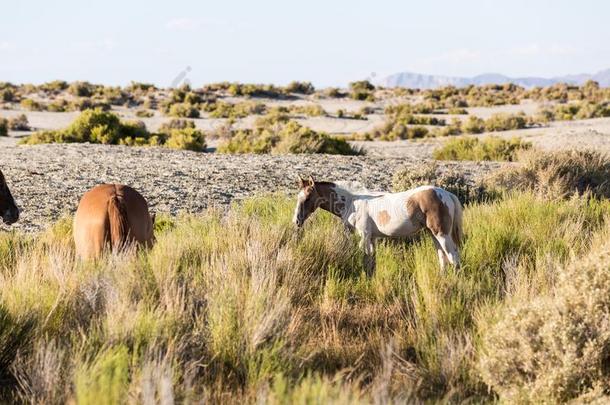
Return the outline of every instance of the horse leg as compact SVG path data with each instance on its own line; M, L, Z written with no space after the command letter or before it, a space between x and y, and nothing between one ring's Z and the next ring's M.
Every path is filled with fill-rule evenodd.
M436 235L435 234L435 238L438 242L442 248L448 259L451 264L458 268L460 267L460 260L458 251L455 243L450 235L440 233Z
M363 263L365 271L368 277L372 276L375 270L376 263L375 250L374 242L370 234L364 231L361 235L360 243L360 247L364 252L364 259Z
M444 250L440 243L435 236L432 237L435 247L437 251L441 271L445 271L448 260L447 255L446 255Z

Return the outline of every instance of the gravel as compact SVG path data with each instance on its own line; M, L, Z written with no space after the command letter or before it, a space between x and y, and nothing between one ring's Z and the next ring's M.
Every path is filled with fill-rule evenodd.
M313 174L316 179L355 181L370 189L389 190L393 173L402 166L414 166L424 161L419 155L396 157L311 155L225 155L172 150L161 148L116 146L81 144L61 144L26 146L5 144L0 147L0 167L4 173L22 214L19 222L10 228L29 232L40 231L63 214L75 212L81 194L97 184L106 183L122 183L134 187L146 197L153 211L174 214L181 212L198 213L211 206L227 207L230 203L256 194L275 192L294 192L297 174L306 175ZM476 178L498 167L500 163L484 162L469 162L455 163L439 162L441 168L458 165L469 178Z

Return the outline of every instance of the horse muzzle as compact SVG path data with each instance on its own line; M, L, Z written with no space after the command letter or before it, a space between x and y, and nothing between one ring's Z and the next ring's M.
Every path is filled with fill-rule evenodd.
M16 209L11 209L4 212L2 216L3 222L7 225L11 225L19 220L19 210L15 208Z

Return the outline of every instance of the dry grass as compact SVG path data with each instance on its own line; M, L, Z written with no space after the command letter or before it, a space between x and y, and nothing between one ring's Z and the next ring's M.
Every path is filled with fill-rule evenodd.
M396 171L393 177L393 190L396 192L404 191L425 185L432 185L443 188L456 195L463 204L478 202L490 201L500 196L499 193L487 187L481 182L466 178L462 172L456 169L449 169L441 170L435 161L415 167L406 167Z
M440 273L431 239L425 236L408 243L381 242L377 256L377 270L372 278L365 277L356 240L334 218L317 212L300 233L290 223L294 201L278 196L254 198L232 207L226 215L212 210L198 217L161 218L156 227L157 244L151 250L107 256L95 263L75 262L68 217L44 233L32 236L19 233L0 233L0 368L3 383L2 400L41 403L189 402L350 403L380 403L425 401L493 401L495 394L475 371L481 351L477 318L515 298L510 292L515 279L527 285L531 294L548 292L554 287L554 265L587 252L593 239L609 225L610 203L583 199L544 201L525 194L488 204L471 204L465 211L466 240L462 252L464 267Z
M490 177L487 182L496 186L511 190L531 191L546 198L564 198L573 194L579 194L590 193L595 196L610 198L610 158L600 153L591 151L564 151L549 153L542 153L534 151L519 154L518 160L522 165L499 172Z
M610 399L610 244L606 233L603 238L584 260L580 258L569 265L558 269L556 288L541 296L520 296L517 292L488 320L482 322L482 351L478 366L485 381L507 402L561 403L578 398L578 402L588 402L594 399L607 403Z

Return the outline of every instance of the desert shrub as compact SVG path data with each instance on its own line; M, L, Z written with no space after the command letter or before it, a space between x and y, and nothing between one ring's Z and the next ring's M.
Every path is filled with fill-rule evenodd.
M470 116L466 122L462 124L462 129L465 133L472 134L477 134L485 132L485 121L482 119L475 116Z
M531 148L531 143L522 141L519 137L508 140L498 137L491 136L482 139L471 137L462 137L448 140L439 148L433 152L434 159L441 160L470 160L479 161L483 160L492 161L514 161L519 151L526 150Z
M438 136L449 136L460 135L462 132L462 124L461 120L457 118L453 118L449 124L444 126L440 128L435 128L433 135Z
M318 104L309 104L305 105L294 105L289 107L289 112L297 114L301 114L313 117L322 116L326 116L327 114L325 110Z
M15 100L15 92L13 89L9 88L3 88L5 89L0 89L0 101L5 102L11 102Z
M468 113L469 112L465 109L460 107L452 107L447 110L447 114L456 115L467 115Z
M456 168L453 169L447 168L443 170L435 162L431 162L412 167L405 167L398 170L393 174L392 187L393 191L397 192L406 191L420 186L431 185L442 188L456 195L463 204L467 204L477 202L489 201L499 197L499 193L481 182L467 177Z
M427 128L419 126L409 126L405 123L398 120L394 120L390 119L385 121L384 125L364 135L365 138L391 141L401 139L414 139L428 136L430 132Z
M542 106L532 118L533 121L544 124L555 120L555 115L554 111L548 108L543 107Z
M95 90L95 86L87 82L74 82L69 85L67 90L69 94L70 94L76 97L90 97L94 94Z
M325 97L332 98L342 98L347 96L341 89L333 87L332 87L325 89L323 93Z
M8 120L5 119L0 117L0 136L8 136Z
M350 98L357 100L361 100L374 101L374 94L375 86L366 80L358 81L349 83L350 93Z
M145 94L157 90L156 86L154 84L137 82L132 81L126 88L126 90L130 93L138 95Z
M560 104L556 105L553 111L547 110L540 111L548 117L548 121L555 120L559 121L563 120L586 119L608 117L610 116L610 105L607 101L600 103L585 101L581 101L577 102L573 102L565 104Z
M173 129L169 132L167 140L165 142L165 146L175 149L182 149L196 151L205 151L207 147L205 136L200 130L193 128L185 128L181 129Z
M396 104L387 106L384 111L386 115L393 116L402 116L411 114L432 114L443 113L437 110L441 108L441 105L436 102L428 100L427 102L414 104Z
M320 153L353 155L362 153L355 149L345 140L334 138L324 133L319 133L301 125L294 121L290 121L280 124L275 127L257 127L253 130L242 130L237 132L227 141L218 148L219 153L275 153L279 154L292 153Z
M117 144L122 136L134 135L134 124L122 123L116 114L99 110L86 110L78 116L71 125L62 130L37 132L24 139L24 143L29 144L46 143L59 142L57 143L85 142L111 144Z
M168 111L168 115L172 117L183 118L198 118L200 115L199 109L191 104L183 103L175 103L170 106Z
M313 94L315 91L315 89L311 82L306 82L292 81L285 87L285 91L288 93L306 94L304 95Z
M479 368L485 381L505 402L564 403L578 398L578 403L587 403L596 398L605 402L609 400L610 383L610 243L606 242L591 252L585 260L579 259L558 271L556 288L551 292L537 298L507 303L495 314L495 318L482 325L482 347Z
M43 107L45 106L40 103L32 99L26 98L27 99L22 99L20 103L21 107L29 111L42 111L46 108Z
M48 82L43 84L39 86L40 90L50 93L58 94L63 91L67 89L69 86L67 82L65 81L60 80L56 80L54 81Z
M501 171L490 177L489 182L510 190L525 190L533 192L546 198L563 198L575 193L579 194L590 193L595 196L610 198L610 158L598 152L590 151L562 151L558 152L546 153L535 152L523 153L519 155L520 166Z
M103 103L111 105L121 106L122 105L130 106L133 105L137 105L140 103L138 101L134 100L133 96L124 91L120 87L103 87L101 90L101 96Z
M262 129L273 129L278 128L290 121L290 116L286 110L280 108L278 109L273 109L269 110L267 114L261 116L256 118L254 122L254 127Z
M527 121L525 115L521 114L517 115L511 114L498 113L493 115L485 121L485 129L489 132L522 129L526 127Z
M337 118L344 118L346 113L345 114L345 110L341 109L338 109L336 113Z
M20 114L20 115L9 119L8 121L8 125L9 129L16 131L29 131L30 129L29 123L26 115L24 114Z
M159 131L161 133L169 134L172 130L176 129L180 129L195 128L195 124L193 121L184 119L172 119L169 121L164 123L160 126Z
M148 110L144 110L140 109L142 110L137 110L135 113L136 116L142 118L149 118L154 116L154 112Z
M64 112L70 109L71 109L70 104L64 99L56 99L47 104L47 111L52 112Z
M599 87L599 83L592 81L588 81L582 86L573 86L562 83L557 84L543 88L537 87L530 89L524 97L539 101L557 101L561 103L565 103L569 101L586 101L594 103L600 103L608 100L610 95L610 89Z
M218 101L217 102L206 104L204 108L205 111L210 113L210 117L215 118L228 118L232 119L243 118L252 115L262 114L265 112L266 108L265 104L261 103L251 102L229 103Z
M284 94L282 89L270 84L266 85L262 84L251 84L231 83L229 84L225 84L227 92L232 96L260 97L275 98L281 98Z
M121 121L117 115L99 110L87 110L80 115L70 126L62 130L37 132L24 139L22 143L28 144L84 142L108 144L118 144L132 146L164 146L177 149L184 149L196 151L205 151L206 147L205 135L201 131L196 129L193 121L181 120L173 120L162 125L158 134L151 134L142 121Z
M110 104L104 101L95 100L91 98L87 97L80 97L73 100L68 103L66 109L70 111L83 111L93 109L101 110L105 111L109 111L111 108Z

